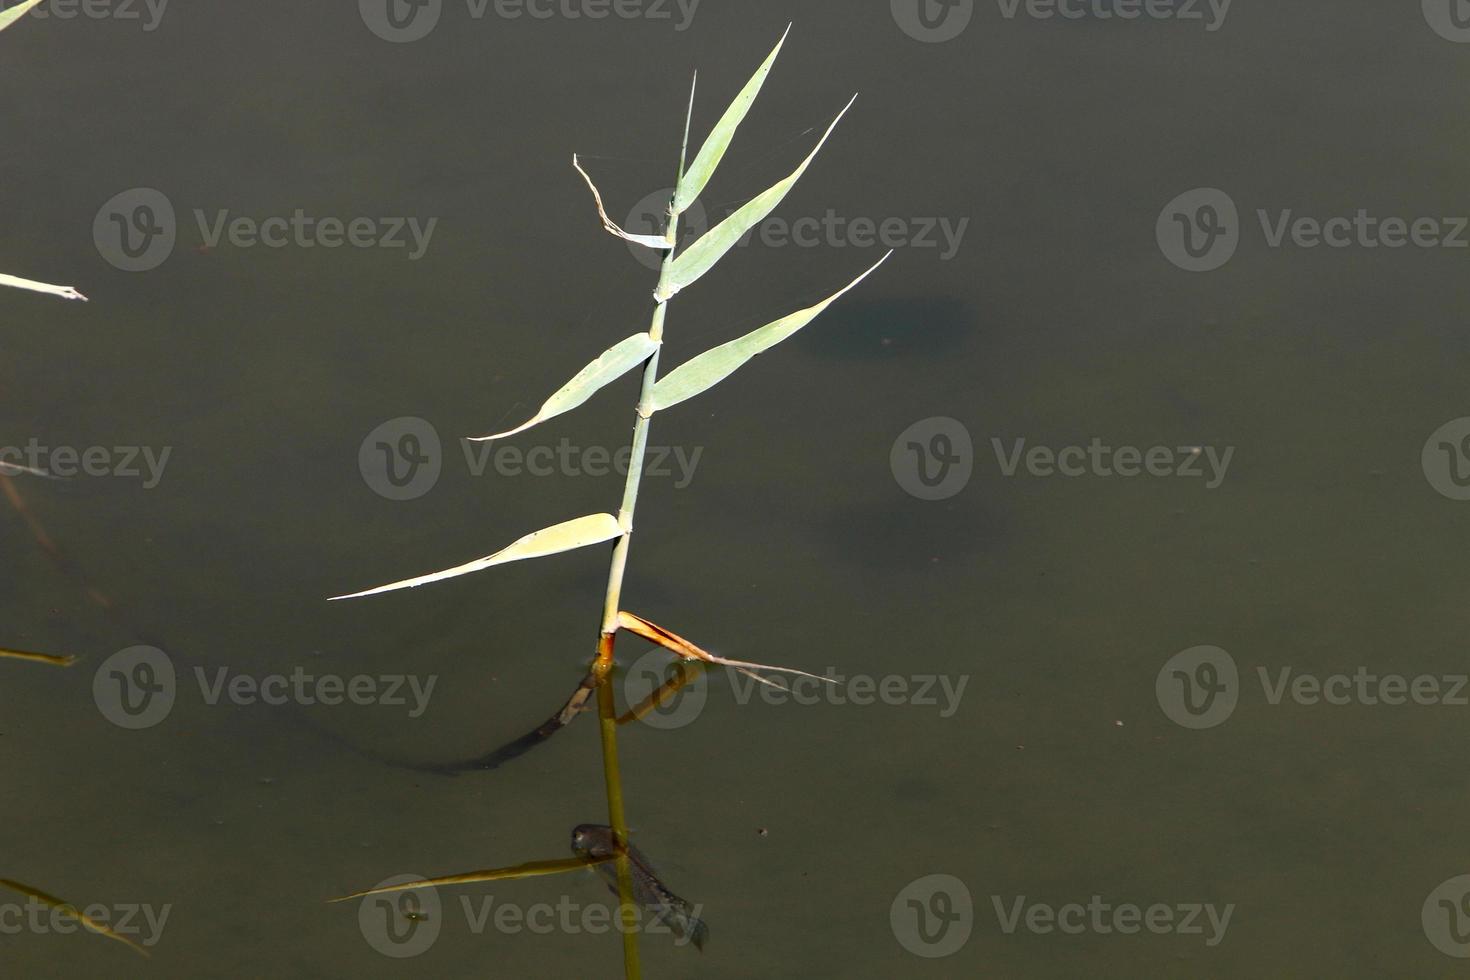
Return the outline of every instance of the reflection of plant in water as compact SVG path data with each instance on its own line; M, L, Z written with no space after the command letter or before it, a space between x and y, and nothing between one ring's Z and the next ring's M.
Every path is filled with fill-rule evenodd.
M642 715L693 678L692 668L714 663L730 666L769 684L757 671L805 672L716 657L687 640L621 608L621 594L652 415L706 391L759 354L795 333L875 269L887 256L832 296L696 356L660 379L658 367L669 300L708 272L738 241L765 219L794 186L840 119L841 113L794 172L750 201L676 255L680 215L695 202L720 163L736 131L759 92L783 44L784 37L722 115L692 162L685 168L690 116L686 116L677 182L663 235L635 235L622 230L606 214L598 190L574 157L573 164L591 188L602 225L614 236L664 253L649 330L629 336L602 353L549 398L532 419L514 429L484 437L479 441L505 438L580 406L600 389L641 365L642 381L623 496L618 514L604 513L576 518L526 535L496 553L459 566L337 598L349 598L414 587L519 560L546 556L611 541L613 546L596 657L582 682L562 709L535 731L490 755L457 768L492 768L538 744L571 721L596 695L609 814L608 846L596 849L575 847L577 857L394 885L352 895L347 898L430 886L492 881L574 870L609 860L615 863L626 976L639 976L636 899L653 887L640 888L636 854L628 843L616 737L617 726ZM610 681L617 631L626 630L663 646L679 658L679 672L651 697L619 717ZM694 933L702 946L703 924Z
M45 907L74 919L90 930L127 945L145 957L149 954L141 945L115 931L106 924L83 913L73 904L24 883L0 877L0 887L16 892ZM58 296L63 298L86 300L74 287L56 286L0 273L0 286L9 286ZM33 663L64 667L73 664L75 657L0 649L0 658L15 659ZM8 29L41 0L27 0L19 5L0 12L0 31ZM12 464L4 464L0 469L0 480L4 481L7 494L14 504L18 497L4 470L45 474Z

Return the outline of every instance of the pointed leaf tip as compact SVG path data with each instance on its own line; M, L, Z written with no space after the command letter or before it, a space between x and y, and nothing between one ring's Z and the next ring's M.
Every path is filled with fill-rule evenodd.
M602 388L621 377L634 367L644 362L661 343L646 333L639 333L626 338L604 352L584 367L548 399L531 419L510 430L481 437L470 437L468 441L488 441L507 437L526 430L541 422L572 410L583 404Z
M607 541L619 536L623 532L615 516L604 513L577 518L530 533L492 555L455 567L351 594L334 596L329 601L362 597L426 584L471 573L509 562L552 555Z
M656 412L675 405L707 390L726 378L754 357L791 336L818 316L840 297L855 287L892 256L892 249L876 263L840 290L816 304L783 317L734 340L701 353L675 368L656 382L651 399L652 410Z
M797 183L856 99L855 94L834 119L810 153L790 175L755 197L702 236L672 262L665 283L655 293L655 300L664 302L703 276L748 232L768 216Z
M790 23L771 52L731 103L714 127L691 164L681 176L674 200L673 211L676 215L682 213L698 198L721 161L731 142L735 133L758 95L791 29Z

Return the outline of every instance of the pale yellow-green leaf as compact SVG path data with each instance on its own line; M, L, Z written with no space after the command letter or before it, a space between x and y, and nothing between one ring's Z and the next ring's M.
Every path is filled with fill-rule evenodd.
M328 900L328 904L348 901L374 895L433 887L516 879L576 871L614 859L614 854L606 857L581 857L530 862L506 868L471 872L374 888Z
M772 51L728 107L681 178L674 198L673 209L675 214L683 213L698 198L726 152L736 131L758 94L791 29L789 25Z
M814 148L793 173L748 202L705 234L674 260L665 279L655 293L658 302L664 302L708 272L745 234L766 218L789 192L805 171L853 102L855 95L833 121Z
M0 887L4 887L29 897L46 907L56 910L81 922L87 929L124 944L146 958L150 955L143 946L131 939L118 933L105 923L92 918L84 914L71 903L15 880L0 878Z
M0 32L11 26L20 18L41 2L41 0L26 0L18 5L0 12Z
M721 381L755 356L786 339L810 322L842 295L856 286L892 255L892 251L842 289L816 304L783 317L734 340L706 351L685 362L657 381L652 394L651 407L654 412L665 409L703 392Z
M480 437L474 437L469 441L485 441L503 438L523 431L541 422L569 411L583 404L596 392L647 359L660 344L645 333L639 333L624 339L584 367L568 382L548 399L531 419L511 430Z
M361 597L400 589L417 587L429 583L467 574L509 562L551 555L611 540L623 533L614 515L604 513L577 518L528 534L492 555L452 568L347 595L333 596L333 600Z
M87 301L87 297L70 286L59 286L6 274L0 274L0 286L14 287L56 296L66 299Z

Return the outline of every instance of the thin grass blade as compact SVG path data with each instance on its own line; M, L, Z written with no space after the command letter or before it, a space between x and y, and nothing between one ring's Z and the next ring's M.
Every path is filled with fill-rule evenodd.
M577 408L591 398L593 394L646 360L660 344L645 333L638 333L627 338L605 351L582 369L569 381L549 398L531 419L513 429L490 435L470 438L470 441L487 441L504 438L524 431L539 423Z
M360 597L422 585L479 571L497 565L530 558L543 557L607 541L619 536L623 532L615 516L605 513L581 517L528 534L492 555L449 569L350 594L331 597L330 601Z
M5 286L24 289L56 296L65 299L87 301L87 297L71 286L60 286L0 273L0 286ZM0 13L0 30L7 26L2 20L11 12Z
M0 658L7 658L64 667L71 666L75 661L77 657L0 649Z
M18 5L0 12L0 32L11 26L19 19L40 3L42 0L26 0Z
M728 107L681 178L674 199L673 208L674 214L681 214L698 198L721 161L730 144L735 133L760 91L791 29L789 24L775 47Z
M794 186L855 100L855 95L833 121L816 146L792 174L754 198L701 237L673 262L668 275L655 294L656 301L664 302L703 276L748 232L766 218Z
M701 393L723 380L755 356L786 339L808 324L840 297L860 283L892 255L892 251L842 289L817 304L783 317L734 340L701 353L673 370L656 382L651 399L652 412L670 407Z
M137 942L116 932L106 924L84 914L72 903L15 880L0 878L0 886L27 896L48 907L76 919L91 931L124 944L145 958L150 956L149 951Z
M530 862L506 868L478 871L371 889L327 900L328 904L344 902L380 894L433 887L517 879L576 871L614 859L614 855L596 858L580 857Z

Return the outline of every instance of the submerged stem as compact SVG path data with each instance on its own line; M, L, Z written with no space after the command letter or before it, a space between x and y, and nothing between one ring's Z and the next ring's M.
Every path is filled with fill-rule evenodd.
M627 823L622 792L617 744L617 716L610 671L599 671L597 679L598 710L605 784L608 802L609 822L613 829L617 850L615 862L624 957L625 975L628 980L637 980L641 975L637 930L638 911L634 903L630 862L627 851L628 838ZM610 663L615 635L605 635L599 641L599 663L605 653Z

